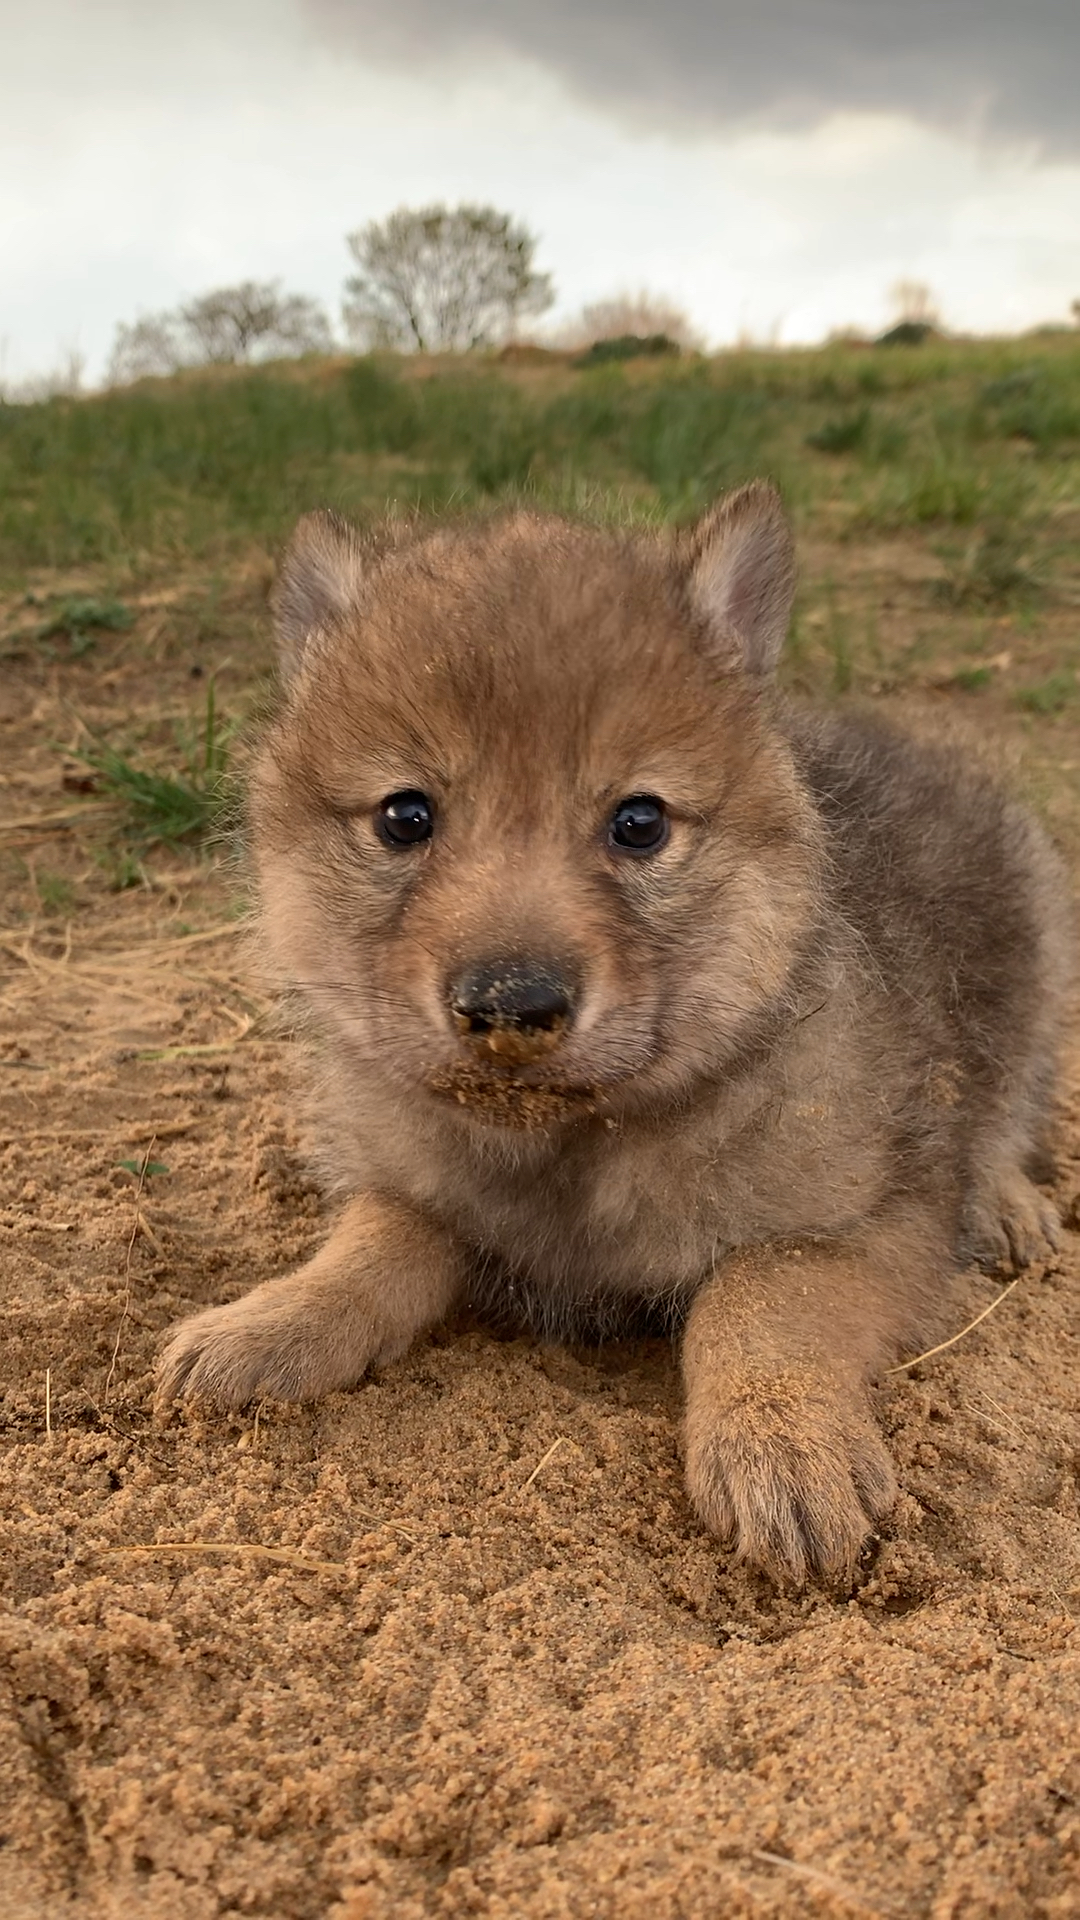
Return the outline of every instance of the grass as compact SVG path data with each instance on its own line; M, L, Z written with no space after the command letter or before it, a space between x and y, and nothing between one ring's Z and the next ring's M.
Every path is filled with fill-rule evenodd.
M42 913L48 917L67 915L73 911L77 903L76 891L72 883L66 876L38 867L33 876L34 886Z
M1043 681L1020 688L1015 695L1017 705L1028 712L1045 716L1059 714L1072 704L1076 698L1078 690L1076 675L1071 669L1062 669L1051 674Z
M143 872L131 849L155 846L176 847L183 843L203 841L224 827L233 803L228 754L237 725L221 718L217 710L213 679L208 686L204 712L198 722L181 731L179 761L176 771L165 771L101 739L74 754L93 772L95 790L118 804L120 836L130 844L112 882L115 891L139 882Z
M75 596L60 600L43 620L18 629L8 635L0 653L15 656L26 652L28 645L35 645L45 658L56 659L57 651L48 643L61 638L67 641L69 657L80 658L94 647L98 633L127 631L133 624L134 615L121 601L90 596Z
M1036 521L1053 498L1076 498L1080 453L1080 335L1008 342L938 342L902 355L840 345L812 351L727 353L710 360L657 358L585 367L516 368L485 359L408 361L382 356L198 373L86 398L0 406L0 580L21 581L29 568L107 567L118 581L194 558L220 564L254 543L272 549L300 511L321 500L362 518L396 504L446 511L522 496L553 506L588 499L602 516L680 518L692 513L720 489L762 472L776 476L798 514L812 519L826 499L843 505L851 530ZM110 623L109 604L71 602L57 631L83 635Z
M989 518L965 543L960 553L945 553L946 577L939 584L940 597L948 605L1001 608L1028 602L1041 591L1041 579L1030 563L1027 548L1032 535L1027 528L1004 519Z
M231 666L234 702L269 664L264 595L274 555L300 512L325 503L362 522L388 511L461 514L519 502L582 514L612 526L685 522L724 489L765 473L778 483L797 527L803 584L784 670L788 683L826 698L886 691L932 672L934 685L994 698L1059 727L1076 700L1072 652L1046 642L1080 598L1080 333L1000 341L933 341L901 353L841 343L814 350L647 357L583 365L566 356L532 366L483 356L331 359L187 374L111 393L0 407L0 656L83 679L88 711L97 673L152 658L204 672ZM222 722L211 683L203 713L171 738L101 722L80 752L98 795L115 802L116 832L99 854L110 887L148 886L148 849L198 847L220 831L232 808L231 725ZM39 876L39 908L58 915L67 896ZM894 571L899 599L889 599L873 554Z

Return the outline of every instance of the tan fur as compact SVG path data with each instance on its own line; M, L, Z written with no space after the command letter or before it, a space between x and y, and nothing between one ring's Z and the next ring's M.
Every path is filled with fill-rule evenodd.
M791 605L791 542L774 494L757 486L730 498L679 539L616 537L526 513L467 529L360 536L327 514L301 522L277 590L285 693L254 770L250 820L269 964L310 1016L322 1171L344 1208L326 1247L306 1269L182 1325L162 1358L161 1390L236 1406L260 1393L307 1399L354 1382L464 1300L552 1336L616 1330L643 1307L685 1331L687 1486L704 1523L777 1578L847 1580L866 1534L892 1504L894 1476L869 1410L868 1384L885 1364L938 1334L961 1253L1025 1261L1054 1234L1054 1217L1026 1173L1044 1127L1068 948L1060 868L1031 821L955 757L858 720L815 719L786 708L769 682ZM659 795L671 822L668 843L642 857L611 845L612 810L630 795ZM385 796L417 790L431 798L435 832L418 846L389 849L376 828ZM539 978L566 996L526 1020L505 997Z

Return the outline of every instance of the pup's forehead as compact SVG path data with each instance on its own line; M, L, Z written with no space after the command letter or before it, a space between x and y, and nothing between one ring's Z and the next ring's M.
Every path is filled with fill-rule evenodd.
M473 675L488 689L493 659L502 683L534 692L560 680L580 685L617 669L624 678L667 664L674 671L696 654L718 671L764 682L776 666L795 589L793 549L779 498L769 485L754 483L725 498L678 536L610 534L539 514L517 513L493 522L423 534L394 522L365 535L326 510L303 517L283 558L273 598L283 681L313 684L450 669L468 692Z
M446 536L392 557L372 580L366 606L358 610L358 648L376 655L381 673L417 674L438 681L443 696L493 699L568 694L573 686L591 688L594 693L665 664L670 672L679 658L693 653L688 612L676 578L660 552L645 545L521 516L470 538Z
M695 648L692 624L662 566L605 541L548 534L541 524L536 536L487 542L433 541L414 553L391 556L307 679L301 694L307 766L320 765L329 791L370 797L383 788L421 786L440 794L501 795L500 804L542 790L558 793L572 811L583 797L643 788L673 793L702 784L691 767L702 755L715 762L716 682Z

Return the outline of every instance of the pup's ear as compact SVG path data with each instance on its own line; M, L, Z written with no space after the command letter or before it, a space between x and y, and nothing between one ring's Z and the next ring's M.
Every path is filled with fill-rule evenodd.
M723 499L680 538L680 553L686 569L691 603L703 623L716 657L722 664L761 677L773 672L788 627L795 586L795 568L792 536L777 491L765 482L753 482Z
M298 523L281 562L272 597L281 671L284 679L291 679L299 666L311 634L338 621L358 601L363 583L371 567L371 553L359 532L334 512L322 510L305 515Z

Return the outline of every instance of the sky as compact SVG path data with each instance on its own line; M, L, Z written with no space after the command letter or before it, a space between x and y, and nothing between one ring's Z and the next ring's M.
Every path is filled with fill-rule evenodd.
M0 0L0 381L14 382L82 354L89 379L101 378L117 322L248 276L320 297L336 318L349 261L344 236L398 206L480 199L513 213L541 237L536 264L552 272L559 297L553 321L620 290L649 289L684 306L708 340L812 341L846 325L878 330L890 320L889 289L902 277L928 283L949 326L994 333L1067 318L1080 287L1080 5L1068 0L665 0L279 0Z

